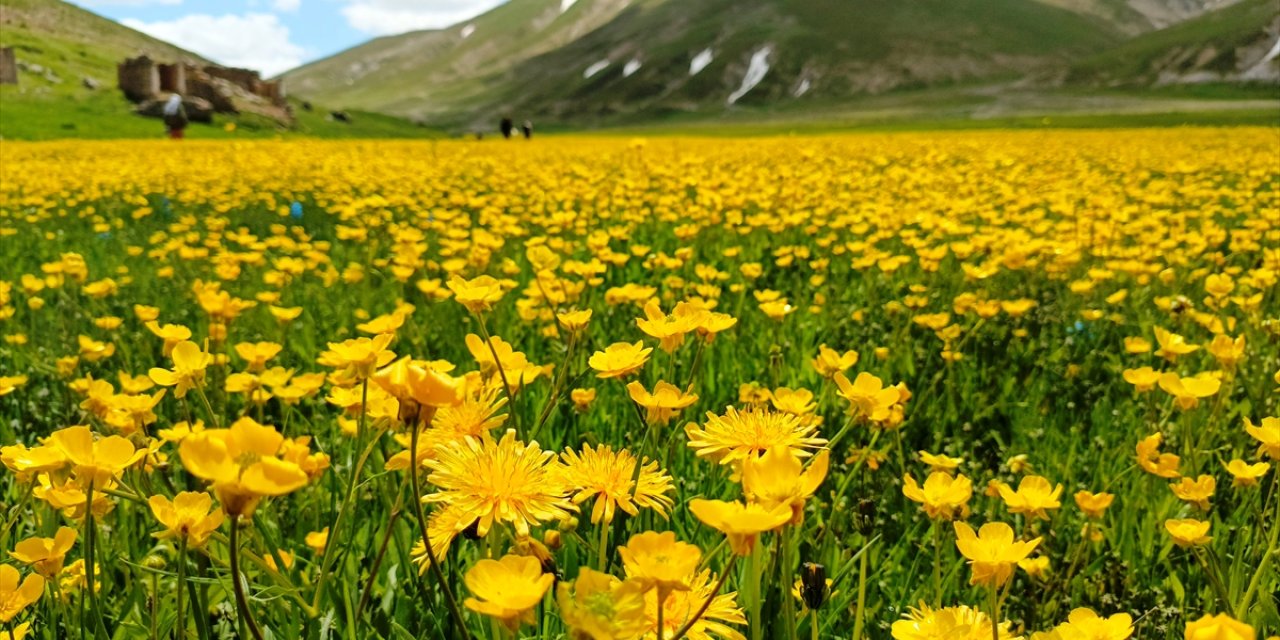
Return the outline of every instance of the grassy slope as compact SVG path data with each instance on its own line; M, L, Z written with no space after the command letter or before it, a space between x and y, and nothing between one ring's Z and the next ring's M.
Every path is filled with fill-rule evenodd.
M102 138L135 138L160 136L164 129L158 120L133 115L132 106L115 87L116 62L143 52L159 60L187 59L205 63L203 58L69 4L53 0L5 0L0 7L0 44L14 47L18 60L50 69L62 82L51 81L39 74L21 72L18 86L0 86L0 137L7 139L47 139L67 137ZM351 125L327 121L323 114L299 111L299 121L296 133L321 137L415 137L438 134L390 116L355 113ZM275 127L249 117L218 117L213 126L195 124L187 131L191 137L270 136L279 134ZM91 77L102 85L96 90L85 89L80 80ZM224 130L225 123L237 124L235 133Z
M1244 0L1240 3L1198 17L1165 29L1141 35L1095 56L1085 59L1073 67L1072 77L1079 80L1148 81L1152 79L1154 64L1171 50L1212 47L1223 53L1208 64L1214 70L1232 70L1234 62L1233 50L1263 35L1267 24L1280 15L1280 4L1273 0Z

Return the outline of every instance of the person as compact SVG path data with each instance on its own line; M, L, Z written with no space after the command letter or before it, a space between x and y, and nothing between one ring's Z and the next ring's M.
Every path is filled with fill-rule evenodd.
M505 139L510 139L514 128L514 124L511 118L505 117L500 120L500 131L504 138Z
M526 140L531 139L533 130L533 126L531 120L525 120L522 125L521 129L523 136Z
M177 140L183 138L184 130L188 123L188 119L183 105L181 96L175 93L170 96L163 109L163 119L167 129L169 138Z

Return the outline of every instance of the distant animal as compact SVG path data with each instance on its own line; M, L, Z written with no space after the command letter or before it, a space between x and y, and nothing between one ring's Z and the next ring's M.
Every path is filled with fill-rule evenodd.
M308 111L309 112L313 110L313 104L308 101L302 101L301 105L304 111Z
M331 111L330 116L334 121L341 122L349 124L352 122L351 116L347 112L343 111Z
M500 122L500 131L505 139L510 139L514 129L514 124L511 118L503 117Z
M533 126L531 120L525 120L522 125L521 129L523 136L526 140L531 139L533 131Z

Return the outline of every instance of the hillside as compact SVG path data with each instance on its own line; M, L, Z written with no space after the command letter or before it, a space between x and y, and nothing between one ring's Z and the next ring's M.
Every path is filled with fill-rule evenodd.
M19 63L19 85L0 85L0 139L47 139L63 137L119 138L160 136L162 128L158 121L133 115L133 107L116 88L116 64L125 58L144 54L163 61L187 60L198 63L210 62L200 56L59 0L4 0L0 7L0 46L13 46ZM294 129L298 134L325 137L416 137L440 135L435 131L422 128L398 118L378 114L352 112L350 125L329 120L326 111L308 112L298 110L298 122ZM280 133L274 123L250 115L233 117L219 116L213 126L193 124L189 132L192 137L273 136ZM234 132L225 125L234 123Z
M1110 50L1085 59L1074 65L1071 75L1072 80L1115 85L1185 84L1224 82L1280 83L1280 3L1275 0L1244 0L1237 4L1193 18L1170 27L1138 36Z
M565 122L630 114L724 108L727 102L817 100L979 79L1003 78L1059 67L1073 56L1119 43L1127 30L1147 28L1141 13L1127 9L1111 20L1083 10L1071 10L1030 0L835 0L635 0L513 0L476 19L447 29L382 38L285 74L286 87L298 95L457 126L486 122L506 112ZM760 82L737 97L747 75Z

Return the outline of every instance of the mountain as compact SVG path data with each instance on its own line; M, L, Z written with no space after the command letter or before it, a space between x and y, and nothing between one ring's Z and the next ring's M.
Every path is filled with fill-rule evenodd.
M134 115L134 107L117 88L116 65L125 58L145 54L159 61L188 61L201 64L210 62L198 55L59 0L0 0L0 46L14 48L19 68L18 85L0 85L0 139L46 139L72 137L101 138L134 138L159 137L163 130L158 120ZM193 124L189 132L192 137L275 136L282 133L324 137L434 137L440 134L400 119L379 114L349 112L346 123L327 118L327 111L298 111L293 131L281 132L275 123L253 115L219 116L216 126ZM236 124L234 132L224 125Z
M1157 85L1232 82L1280 83L1280 3L1275 0L1245 0L1224 8L1202 14L1164 29L1140 35L1112 49L1087 58L1074 65L1070 75L1071 80L1116 85L1130 84Z
M60 93L80 87L83 79L88 78L107 86L113 86L118 61L144 53L158 60L185 60L206 63L202 57L70 4L51 0L5 0L0 6L0 45L14 48L17 58L27 67L21 77L20 86L26 85L31 91Z
M898 90L946 86L960 83L1028 80L1056 84L1078 63L1163 29L1234 8L1233 0L512 0L483 15L452 27L380 38L283 75L290 92L335 104L401 115L454 128L481 127L504 115L577 125L628 121L670 114L715 113L738 107L798 108ZM1074 77L1097 80L1092 74L1077 70ZM1275 0L1245 0L1247 7Z

